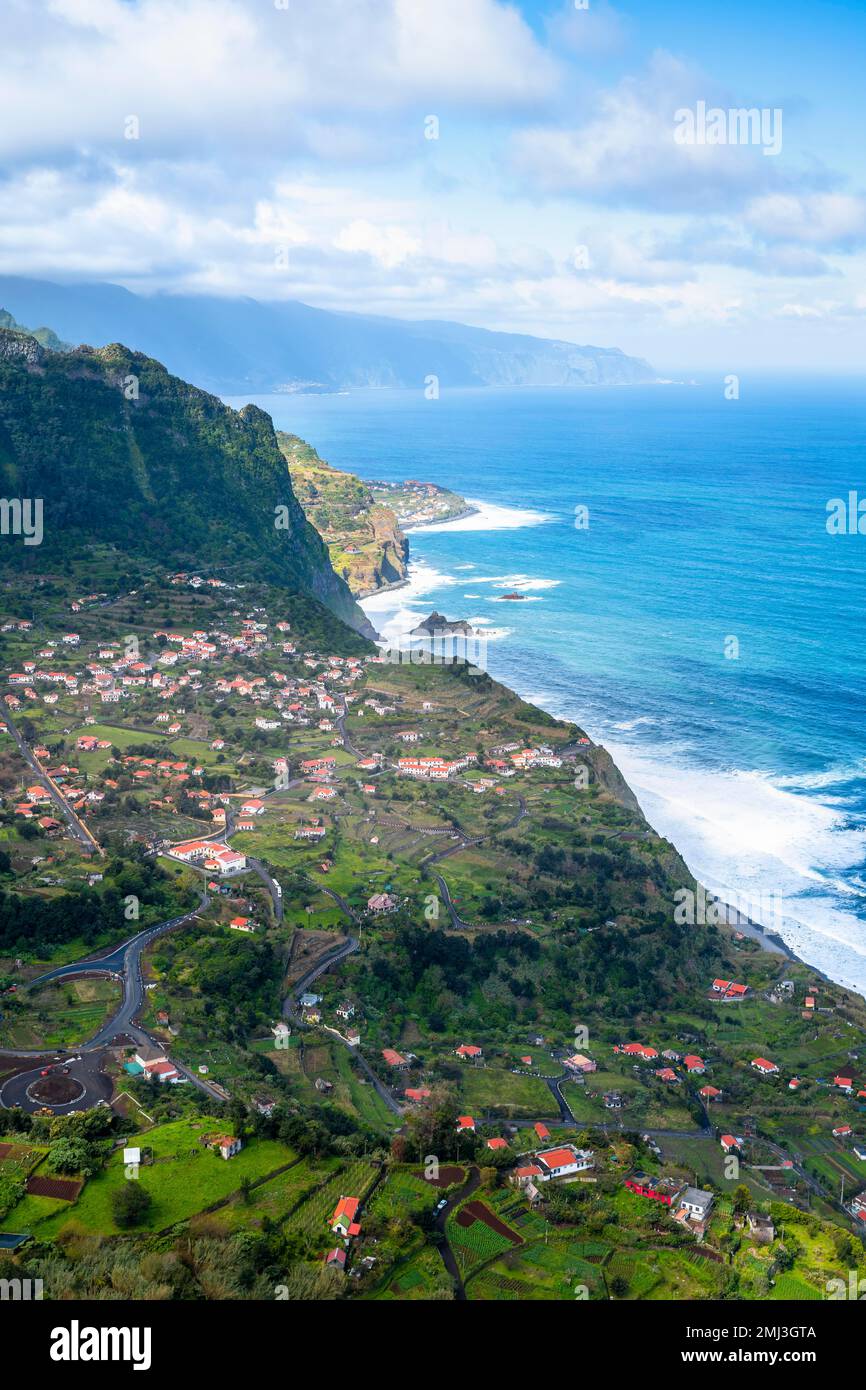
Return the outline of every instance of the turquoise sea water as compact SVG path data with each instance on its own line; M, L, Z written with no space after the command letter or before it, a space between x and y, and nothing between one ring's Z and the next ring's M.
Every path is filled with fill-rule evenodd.
M332 463L371 478L434 480L493 507L469 523L412 533L413 584L366 605L377 628L395 633L435 607L449 616L481 619L496 636L487 644L490 673L556 714L572 717L612 750L652 823L679 847L695 873L769 925L777 925L798 953L840 981L866 991L866 535L829 536L825 525L828 499L866 490L866 397L863 380L743 380L739 401L725 401L721 382L617 389L444 392L437 402L413 392L363 392L339 396L258 398L279 426L301 433ZM528 595L522 603L499 600L512 589ZM576 508L588 508L588 526L576 527Z

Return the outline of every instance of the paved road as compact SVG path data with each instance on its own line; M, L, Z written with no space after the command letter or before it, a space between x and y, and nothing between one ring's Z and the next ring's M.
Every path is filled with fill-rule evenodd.
M564 1080L570 1079L567 1073L563 1073L560 1077L544 1077L546 1084L551 1091L559 1109L561 1118L565 1124L578 1124L561 1090L561 1085Z
M257 876L267 889L271 897L275 919L278 923L284 920L284 906L280 886L260 860L246 856L247 866ZM227 807L225 827L214 837L214 843L228 843L230 839L237 831L235 819L231 807ZM299 784L302 779L291 779L282 790L287 790ZM273 795L273 789L264 794L264 796Z
M316 964L297 982L283 1002L282 1015L297 1025L303 1022L297 1008L298 1000L320 976L359 949L360 941L358 937L350 936L343 940L339 946ZM327 1033L341 1042L349 1051L374 1087L381 1100L394 1115L402 1117L403 1109L377 1075L358 1048L353 1046L336 1029L324 1028ZM356 921L356 916L339 895L330 890L325 890Z
M32 981L28 988L54 980L97 975L119 976L122 987L121 1004L94 1036L74 1049L65 1049L59 1055L66 1060L74 1054L78 1060L70 1065L70 1073L85 1086L85 1094L72 1104L49 1107L62 1114L74 1109L87 1109L110 1096L113 1087L100 1068L107 1048L124 1041L165 1051L163 1044L135 1022L145 1000L145 992L141 961L144 950L160 936L195 919L208 900L203 892L199 905L190 912L142 930L109 952L57 967ZM28 1087L39 1076L41 1067L12 1076L0 1090L0 1106L19 1105L32 1112L43 1103L27 1096ZM176 1061L175 1066L191 1083L214 1099L225 1099L220 1090ZM38 1057L45 1066L46 1048L39 1051L0 1051L0 1057L16 1061Z
M74 811L61 789L43 768L16 726L4 697L0 702L0 713L23 759L27 763L39 784L48 792L53 803L65 820L72 834L87 855L95 853L102 855L103 851L90 831Z
M42 1072L48 1068L53 1072L68 1072L69 1078L79 1083L80 1091L72 1100L64 1103L53 1103L47 1107L59 1116L92 1108L101 1102L107 1103L112 1095L113 1082L101 1069L102 1052L82 1051L58 1063L54 1061L55 1054L41 1057L42 1065L16 1074L8 1079L0 1088L0 1106L7 1108L18 1106L31 1114L45 1106L45 1102L29 1094L32 1087L42 1079Z
M473 929L473 924L462 919L453 902L447 882L440 873L433 871L433 876L437 883L454 929ZM464 836L460 843L453 845L426 858L423 862L424 866L428 867L441 862L445 859L466 849L484 843L491 835L469 838L461 831ZM519 809L516 815L509 822L494 833L501 833L516 826L525 816L529 814L523 797L518 796Z
M345 722L348 714L348 708L344 700L342 709L335 719L335 725L343 740L344 748L357 757L364 757L363 752L353 744L347 731Z
M473 1165L468 1180L448 1201L446 1206L435 1217L435 1227L441 1233L442 1239L438 1248L445 1267L455 1286L455 1296L458 1301L465 1301L466 1295L462 1277L458 1263L448 1242L446 1232L447 1217L454 1207L467 1198L479 1187L481 1179L479 1169Z

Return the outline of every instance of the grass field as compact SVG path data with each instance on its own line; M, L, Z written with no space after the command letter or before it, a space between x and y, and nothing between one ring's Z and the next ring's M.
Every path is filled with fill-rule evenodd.
M592 1263L582 1256L577 1242L554 1235L511 1251L470 1277L466 1284L467 1298L473 1301L550 1301L606 1298L607 1292L603 1272L598 1263ZM516 1221L515 1228L522 1229Z
M587 1086L572 1082L563 1082L562 1091L577 1121L586 1124L610 1121L620 1116L625 1127L645 1126L651 1128L691 1128L696 1123L688 1108L682 1085L663 1088L663 1083L645 1084L640 1077L628 1072L599 1071L587 1077ZM619 1111L605 1110L602 1097L606 1091L618 1091L623 1099L623 1108Z
M264 1216L276 1221L282 1220L303 1197L328 1179L340 1165L340 1159L332 1157L324 1159L304 1158L285 1171L251 1191L248 1203L237 1197L216 1213L213 1219L230 1231L259 1226ZM195 1217L190 1228L195 1229Z
M13 1148L0 1159L0 1174L26 1177L32 1172L45 1156L47 1149L43 1147L35 1146L17 1136L10 1136L6 1138L0 1136L0 1145L10 1144Z
M540 1078L524 1074L514 1074L506 1069L491 1067L477 1067L467 1063L461 1070L459 1085L460 1104L477 1118L488 1112L510 1118L556 1116L557 1108L550 1090Z
M399 1268L369 1295L376 1300L425 1300L438 1291L452 1289L452 1283L437 1251L428 1246L422 1248Z
M207 1133L224 1133L224 1125L217 1119L175 1121L149 1130L142 1141L153 1150L154 1164L140 1167L138 1181L153 1199L142 1225L143 1229L157 1231L191 1216L236 1190L244 1176L255 1179L293 1160L294 1155L283 1143L266 1140L250 1140L236 1157L227 1161L198 1142ZM62 1209L42 1209L47 1199L26 1198L6 1217L2 1229L16 1230L25 1217L34 1225L38 1217L40 1239L51 1239L66 1227L104 1235L120 1233L112 1214L112 1195L126 1180L121 1151L114 1152L105 1170L87 1181L76 1203L62 1203Z
M736 1178L725 1178L725 1156L718 1141L712 1138L685 1139L662 1137L658 1140L666 1164L679 1166L692 1183L697 1179L699 1186L709 1184L724 1191L732 1192L739 1183L744 1183L758 1200L767 1202L772 1196L772 1189L761 1179L760 1175L751 1171L743 1162L740 1166L740 1175Z
M410 1216L414 1212L430 1208L442 1198L443 1190L415 1176L409 1166L391 1169L386 1181L378 1186L370 1204L371 1214L385 1218Z
M769 1296L773 1300L796 1301L822 1301L822 1293L793 1272L787 1272L778 1275Z

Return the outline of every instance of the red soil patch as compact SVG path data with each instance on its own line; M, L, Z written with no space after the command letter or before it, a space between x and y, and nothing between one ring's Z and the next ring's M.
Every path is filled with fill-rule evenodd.
M0 1143L0 1161L5 1160L13 1151L14 1146L10 1143Z
M26 1186L26 1192L31 1195L57 1198L69 1201L74 1201L84 1184L79 1180L35 1176L28 1179Z
M444 1165L439 1168L439 1176L435 1179L427 1177L423 1169L413 1171L412 1176L423 1181L428 1181L433 1186L439 1188L445 1188L465 1178L466 1173L464 1167Z
M463 1228L471 1227L478 1220L500 1235L517 1245L523 1244L523 1238L515 1232L502 1221L481 1201L473 1200L460 1209L456 1217L457 1224Z

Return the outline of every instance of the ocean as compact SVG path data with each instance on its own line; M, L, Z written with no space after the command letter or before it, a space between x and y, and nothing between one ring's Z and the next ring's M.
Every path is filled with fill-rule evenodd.
M304 436L333 464L369 478L427 480L453 488L480 506L477 517L411 532L411 584L364 602L376 629L393 636L436 608L448 617L473 619L488 631L487 664L491 674L550 712L574 720L611 751L653 825L677 846L693 871L708 887L782 935L797 954L838 981L866 994L866 625L866 534L829 535L826 504L863 487L866 396L863 380L742 378L738 400L727 400L721 377L684 384L578 390L444 390L437 401L418 391L257 397L279 426ZM511 590L527 595L519 602L501 600Z

